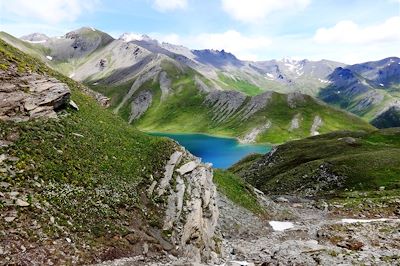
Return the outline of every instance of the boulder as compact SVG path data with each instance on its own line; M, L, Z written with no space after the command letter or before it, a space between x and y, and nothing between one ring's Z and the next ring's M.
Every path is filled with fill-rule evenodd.
M199 164L195 161L191 161L183 165L178 169L175 171L181 174L182 175L183 175L194 170L198 165Z
M57 117L56 112L66 106L69 101L70 95L70 91L67 85L53 78L51 78L35 73L26 73L22 74L18 73L14 67L10 67L7 72L0 70L0 79L7 81L0 84L0 99L4 99L0 103L0 120L15 121L25 121L38 118L53 118Z

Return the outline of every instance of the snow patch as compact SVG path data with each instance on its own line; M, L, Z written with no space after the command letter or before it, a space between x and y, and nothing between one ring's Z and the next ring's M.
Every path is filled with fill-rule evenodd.
M51 61L53 58L50 56L46 56L47 59Z
M92 27L89 28L93 31L95 31L97 30Z
M271 226L274 231L283 231L294 227L294 224L291 222L272 221L269 221L269 225Z
M380 83L379 85L383 87L384 87L384 84Z
M331 82L329 80L319 79L321 78L317 79L322 83L326 83L324 84L329 83Z
M44 43L48 40L42 40L36 41L24 40L27 42L34 44Z
M266 73L267 76L271 78L274 78L273 74L270 73Z

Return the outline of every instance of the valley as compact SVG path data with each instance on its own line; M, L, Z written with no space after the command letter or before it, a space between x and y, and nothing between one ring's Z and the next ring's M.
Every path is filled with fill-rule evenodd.
M191 50L182 46L159 42L145 35L124 34L118 39L92 27L83 27L56 38L37 33L17 38L4 32L0 33L0 220L0 265L7 265L205 265L245 266L266 265L397 265L400 261L400 135L398 114L400 58L395 57L353 65L327 60L316 61L287 59L264 61L245 61L224 50Z
M71 32L60 38L49 38L40 43L31 43L28 35L23 41L3 33L3 38L10 43L45 60L50 66L110 98L112 110L140 130L173 133L202 133L237 138L243 142L252 143L267 143L278 144L286 141L338 130L372 130L373 126L361 118L330 106L315 98L330 83L329 78L336 68L345 67L344 64L326 60L316 61L283 59L260 62L241 61L231 54L224 51L208 50L191 50L185 47L159 42L145 35L131 39L129 34L116 39L101 31L86 27ZM60 47L68 47L61 54ZM51 60L45 57L50 56Z

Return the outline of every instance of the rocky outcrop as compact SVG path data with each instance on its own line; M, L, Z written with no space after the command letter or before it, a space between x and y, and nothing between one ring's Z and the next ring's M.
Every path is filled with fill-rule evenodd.
M123 99L114 111L116 113L130 100L135 93L144 83L153 79L157 77L161 70L160 66L155 66L148 69L143 70L140 74L138 74L136 79L132 85L128 93L125 95Z
M202 92L206 92L206 93L211 91L211 90L203 81L200 77L196 75L194 79L195 84L198 89Z
M287 94L287 102L289 107L291 108L295 108L300 104L306 100L304 95L298 92L293 92L295 93L291 93Z
M162 72L161 72L159 76L159 80L161 92L161 101L165 100L166 98L169 94L171 90L171 81L168 77L166 72L164 71Z
M201 163L200 160L181 148L180 150L174 152L166 164L163 177L158 181L153 181L148 190L150 197L163 198L165 203L165 216L162 231L170 233L170 239L177 252L190 261L200 262L201 261L209 261L218 257L217 253L218 247L215 240L217 223L219 214L217 203L217 192L212 180L213 177L211 165Z
M150 91L146 90L147 91L141 91L137 97L132 101L131 106L131 113L129 119L129 123L131 123L135 120L141 117L147 110L150 106L152 102L152 95Z
M53 118L57 116L56 111L64 107L69 103L70 91L67 85L54 78L50 78L45 76L34 73L29 73L21 74L17 72L16 67L10 66L7 71L0 70L0 77L1 81L0 90L0 120L21 121L25 121L37 118Z
M292 131L298 129L300 127L300 123L302 119L301 114L299 113L295 115L291 121L289 129L289 131Z
M318 129L323 125L323 121L321 117L317 115L314 118L313 123L310 130L310 135L312 136L319 135Z
M271 127L272 124L268 119L267 122L263 125L259 127L254 128L249 132L242 138L238 138L241 143L254 143L256 140L257 136L261 133L265 132L267 129Z
M106 108L110 106L110 98L107 97L100 93L90 89L88 87L79 85L80 90L84 92L87 95L91 97L97 101L101 106Z
M272 98L273 92L269 91L252 97L251 98L249 102L243 109L242 117L242 121L247 119L257 112L259 111L266 106L270 99Z
M246 96L240 92L234 91L213 91L206 96L205 103L211 105L213 109L213 116L212 120L217 122L221 122L231 117L241 106L245 100Z

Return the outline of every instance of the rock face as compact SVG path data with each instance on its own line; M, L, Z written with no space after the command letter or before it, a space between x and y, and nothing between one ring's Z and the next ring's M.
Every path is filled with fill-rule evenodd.
M0 77L1 81L0 90L0 120L21 121L26 121L32 119L44 117L45 118L53 118L57 116L55 112L67 105L69 103L70 91L67 85L58 81L57 79L48 77L34 73L30 73L22 74L18 73L16 67L11 66L7 71L0 70Z
M131 114L129 118L129 123L141 117L147 110L150 106L152 102L152 96L151 92L146 90L139 93L139 95L135 98L134 99L131 104Z
M301 114L299 114L299 113L295 115L291 121L290 128L289 126L289 131L292 131L298 129L300 127L300 123L302 119Z
M267 120L266 124L259 127L254 128L242 138L238 140L242 143L253 143L255 142L258 135L266 130L271 127L272 123L268 120Z
M215 234L219 213L217 203L217 195L216 188L212 180L212 170L210 165L200 163L199 159L184 150L174 151L165 167L164 177L156 183L153 182L148 191L151 197L158 197L165 198L165 217L163 227L164 232L171 232L170 240L174 244L176 251L189 260L198 262L203 261L209 261L216 258L218 247L215 241Z
M310 130L310 134L311 136L315 136L321 134L318 131L318 129L322 126L323 122L322 118L320 116L316 115L314 118L314 120L312 126Z

